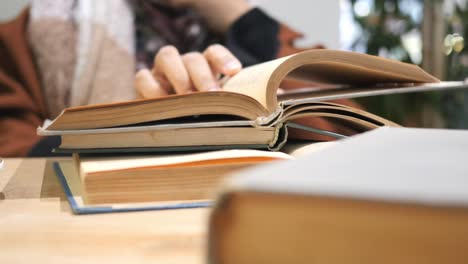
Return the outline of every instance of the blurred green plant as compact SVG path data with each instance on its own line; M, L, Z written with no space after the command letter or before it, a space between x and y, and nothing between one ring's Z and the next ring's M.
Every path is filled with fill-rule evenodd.
M468 77L468 50L464 49L464 40L463 36L468 36L468 8L460 6L458 3L454 3L453 11L448 14L446 26L447 27L446 32L449 33L446 37L444 43L446 55L448 56L447 60L446 75L448 80L462 80Z
M353 7L353 17L355 21L359 26L362 33L361 37L356 39L351 48L365 47L363 52L374 55L385 55L389 57L397 59L401 61L415 63L411 58L407 49L403 44L402 39L403 35L415 30L419 31L422 23L421 19L416 19L410 15L412 10L405 10L401 8L401 0L375 0L371 1L355 0L350 0ZM370 11L368 15L363 16L357 12L357 7L362 3L369 5ZM415 7L421 6L422 0L413 0Z
M447 10L446 25L446 31L448 34L444 40L445 52L447 56L446 65L446 71L445 75L448 80L465 80L468 76L468 51L465 47L465 39L468 34L468 5L464 5L456 1L452 1L452 10ZM447 122L449 127L464 128L468 128L468 104L465 103L465 100L468 96L468 91L462 91L455 93L446 95L441 97L442 103L441 113L447 117Z
M428 6L424 7L424 3L430 5L439 0L426 1L420 0L349 0L352 5L353 17L361 32L361 36L352 43L352 50L361 51L369 54L383 56L415 64L421 64L421 57L417 62L411 54L415 50L409 50L404 43L403 36L414 32L421 39L421 33L423 8L432 8ZM370 111L406 126L421 127L467 127L467 122L463 121L468 115L458 109L463 109L464 99L459 92L439 93L430 92L410 94L363 98L357 101L363 105ZM447 74L450 80L457 80L464 79L468 72L468 53L451 39L452 49L462 49L461 53L451 52L448 59ZM452 16L447 24L447 32L459 32L460 37L466 35L468 28L468 10L456 5ZM367 5L369 12L359 12L362 4ZM419 53L422 54L422 45L419 49Z

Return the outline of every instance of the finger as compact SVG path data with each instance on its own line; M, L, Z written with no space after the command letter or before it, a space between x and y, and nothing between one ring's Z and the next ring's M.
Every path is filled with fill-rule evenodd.
M167 94L172 94L175 92L171 84L164 74L163 72L160 72L154 67L151 72L153 77L158 84L160 85L161 89L165 90Z
M160 77L163 82L165 77L174 89L177 94L182 94L190 92L194 89L190 79L189 75L185 67L181 57L178 51L175 47L171 46L166 46L161 48L155 58L154 68L154 72L158 80Z
M135 77L135 87L137 91L138 94L143 98L149 98L162 97L168 95L167 91L162 88L159 84L154 78L151 72L147 69L143 69L139 71L138 71Z
M202 91L209 91L220 90L220 87L216 81L213 73L205 57L201 53L195 52L191 52L182 56L182 59L191 79L193 84L197 90Z
M226 48L223 45L215 44L210 46L205 50L204 55L215 72L216 73L221 73L228 76L231 76L237 73L242 69L242 65L238 59Z

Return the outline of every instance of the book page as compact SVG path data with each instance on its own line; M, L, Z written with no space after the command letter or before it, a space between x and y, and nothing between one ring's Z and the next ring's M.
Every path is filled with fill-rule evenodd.
M269 105L268 101L276 98L276 91L278 87L269 87L269 83L273 73L281 64L290 57L283 57L285 58L278 59L246 68L231 78L227 80L223 86L223 90L243 94L251 97L255 99L267 109L273 111L276 106Z
M425 72L416 65L409 64L374 56L352 52L333 50L311 50L278 59L246 68L226 82L222 89L229 91L244 94L255 99L271 112L276 109L278 102L276 92L282 80L287 78L308 81L331 84L370 85L374 84L395 83L422 83L439 82L439 80Z
M242 150L228 150L214 151L191 154L156 155L152 156L127 156L105 157L80 157L82 173L93 173L97 172L110 171L151 167L162 167L170 165L180 165L181 167L187 164L205 162L209 163L210 161L219 160L227 160L253 158L251 159L260 158L281 159L285 160L292 158L288 155L280 152L261 151L257 150L244 149Z
M381 126L383 125L396 127L401 126L391 121L363 110L344 105L328 102L322 102L318 103L307 103L289 106L285 108L285 113L282 118L282 121L284 121L296 119L301 116L320 116L324 117L328 116L331 117L335 116L341 119L350 121L354 120L368 128L376 127L372 125Z

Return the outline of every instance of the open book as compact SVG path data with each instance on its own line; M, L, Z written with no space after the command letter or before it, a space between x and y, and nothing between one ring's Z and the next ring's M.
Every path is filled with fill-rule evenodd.
M317 117L326 118L337 124L351 128L358 132L370 130L380 126L398 126L394 123L362 110L330 102L324 100L403 92L462 87L462 83L443 83L416 66L369 55L343 51L323 50L311 50L250 67L244 69L225 83L222 91L208 92L199 92L183 95L174 95L161 98L68 108L47 126L38 129L38 134L46 136L59 134L62 138L61 149L73 152L115 152L116 148L131 151L155 150L233 148L253 148L278 149L286 142L288 125L314 132L339 137L343 136L312 128L305 128L295 124L294 120L305 117ZM290 78L326 83L341 84L341 88L310 93L297 93L278 96L277 91L281 81Z

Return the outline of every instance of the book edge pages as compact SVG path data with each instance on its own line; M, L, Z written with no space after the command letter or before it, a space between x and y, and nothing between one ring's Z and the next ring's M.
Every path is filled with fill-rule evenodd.
M53 163L54 170L64 191L69 204L74 214L95 214L104 213L127 212L132 212L154 210L169 210L178 209L199 208L203 208L213 206L211 201L198 201L179 202L149 203L137 203L118 205L87 205L83 203L83 200L79 194L78 195L72 191L69 181L62 168L66 164L62 161Z
M260 117L255 120L244 120L226 121L204 122L198 122L175 124L163 124L143 126L110 127L110 128L85 129L65 130L51 130L47 128L52 124L48 122L37 128L37 134L41 136L49 136L86 134L110 133L129 132L140 132L162 130L184 129L195 128L224 127L230 127L234 126L239 127L249 126L254 127L261 127L267 125L281 116L283 111L282 105L279 105L273 113L268 116Z
M183 129L198 128L221 127L238 126L242 127L246 126L250 126L254 127L255 121L245 120L241 120L237 121L232 121L210 122L196 122L192 123L172 124L164 124L144 126L136 126L120 127L106 128L90 129L68 130L50 130L43 126L37 128L38 135L45 136L68 135L90 134L111 133L136 132L140 132L162 130Z

